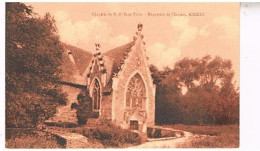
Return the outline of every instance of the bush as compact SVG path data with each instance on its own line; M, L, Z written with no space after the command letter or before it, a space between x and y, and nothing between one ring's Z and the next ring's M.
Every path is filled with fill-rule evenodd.
M141 137L139 134L132 132L129 130L123 129L120 127L110 123L108 124L104 124L99 126L98 125L96 129L92 129L83 131L83 135L84 135L91 139L96 139L100 141L105 146L120 146L126 144L140 144L141 142Z
M52 135L51 134L40 131L38 131L35 129L17 129L13 128L9 129L7 127L6 132L6 148L48 148L59 148L63 147L61 146L56 142L56 138Z
M162 137L161 132L161 130L160 129L156 129L153 136L155 138L161 138Z
M78 122L79 126L85 125L87 123L87 119L92 115L92 100L90 96L88 94L84 96L84 95L80 93L79 95L78 93L77 101L78 99L78 104L74 103L71 105L71 109L75 108L77 109L76 114L77 114Z
M73 109L77 109L77 103L72 103L71 106L71 111Z
M62 72L61 68L62 62L62 53L64 49L59 39L58 32L56 28L55 21L48 12L44 17L40 17L34 13L32 8L22 3L6 3L6 48L5 52L6 64L5 72L6 90L6 127L35 128L38 124L42 124L45 120L50 118L55 114L57 105L66 105L66 95L62 90L61 86L56 82L62 80Z

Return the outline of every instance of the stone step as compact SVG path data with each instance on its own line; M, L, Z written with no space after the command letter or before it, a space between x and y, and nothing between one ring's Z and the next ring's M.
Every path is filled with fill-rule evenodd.
M65 85L62 86L63 91L67 93L68 95L67 97L68 101L66 106L59 106L57 107L57 111L55 115L48 120L44 121L45 125L53 126L66 127L74 127L78 126L78 121L76 111L75 109L71 109L71 104L73 103L77 103L77 96L82 90L80 89Z
M48 120L50 121L60 123L77 123L78 121L76 113L76 112L75 108L74 110L71 110L70 106L61 106L63 107L59 107L56 114Z
M76 133L71 133L59 131L52 129L47 128L45 131L52 134L53 135L57 138L57 143L63 147L66 148L86 148L90 146L91 145L86 137L80 134Z
M48 126L64 127L70 128L73 127L77 127L78 125L78 123L66 122L60 122L48 120L47 120L43 123Z
M76 113L75 114L67 112L60 115L57 115L51 118L53 121L62 122L77 122L78 121Z

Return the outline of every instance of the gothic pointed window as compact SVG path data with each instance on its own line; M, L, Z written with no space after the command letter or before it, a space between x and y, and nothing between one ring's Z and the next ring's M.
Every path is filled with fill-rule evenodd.
M101 97L100 92L100 85L97 79L95 79L94 84L93 93L92 97L93 95L93 106L94 110L99 110L100 108L100 95Z
M140 75L137 73L136 75L132 77L128 84L126 94L126 106L132 108L146 109L145 108L145 104L146 96L145 85Z

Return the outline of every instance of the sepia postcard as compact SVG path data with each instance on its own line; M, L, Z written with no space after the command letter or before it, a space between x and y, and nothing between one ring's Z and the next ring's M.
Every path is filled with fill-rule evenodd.
M240 78L240 3L182 3L164 2L136 3L54 2L6 2L5 57L5 97L5 147L9 149L47 148L51 149L64 148L157 148L239 148L240 144L239 124Z

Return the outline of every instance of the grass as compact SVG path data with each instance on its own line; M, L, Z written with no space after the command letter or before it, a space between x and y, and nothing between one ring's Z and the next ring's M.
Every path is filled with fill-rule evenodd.
M125 146L130 146L131 144L136 145L141 144L141 136L138 134L126 129L123 129L119 126L109 123L105 124L103 124L98 126L94 129L85 131L84 130L83 135L89 138L95 139L101 141L102 144L106 147L120 147L127 145Z
M78 133L83 135L87 137L88 139L93 145L91 148L122 148L129 147L135 145L141 144L142 141L144 141L140 135L129 130L123 129L121 127L114 125L111 123L104 123L100 125L98 125L94 128L84 127L85 126L79 127L68 128L56 127L49 127L51 128L59 131L71 133Z
M164 127L168 127L180 130L188 131L194 134L190 139L190 140L178 145L179 148L235 148L239 147L239 125L236 124L232 125L214 125L210 126L184 125L179 124L175 125L164 125ZM141 143L140 137L136 136L129 132L121 129L117 127L109 125L102 125L95 130L90 133L86 127L64 128L59 128L55 127L55 129L65 132L79 133L88 137L91 144L92 144L90 148L121 148L136 145ZM8 129L6 137L6 148L61 148L61 146L57 143L56 138L44 132L38 131L34 129Z
M178 124L176 125L166 125L166 127L169 127L177 129L186 131L191 132L195 134L190 140L190 141L180 145L177 147L184 148L238 148L239 146L239 126L238 124L230 125L213 125L209 126L185 125Z
M56 138L51 135L44 132L37 131L36 129L7 129L6 132L6 148L61 148L61 146L57 144L56 139Z

